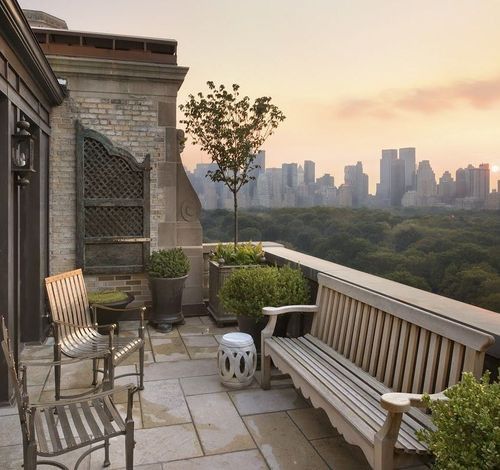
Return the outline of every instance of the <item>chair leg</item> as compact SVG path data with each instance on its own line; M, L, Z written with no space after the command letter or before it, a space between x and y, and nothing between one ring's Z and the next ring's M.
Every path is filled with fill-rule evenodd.
M33 442L27 446L23 453L24 455L24 470L36 470L37 464L37 458L36 447Z
M97 385L97 377L98 371L97 373L98 365L98 359L93 359L93 379L92 384L93 386Z
M139 390L143 390L144 388L144 363L145 357L144 359L145 354L144 349L144 345L140 348L139 353Z
M133 470L134 452L135 443L134 436L134 421L131 419L126 422L125 448L126 456L126 470Z
M109 451L109 446L110 446L109 442L109 438L107 438L106 440L105 438L104 447L105 458L104 460L103 467L107 467L110 466Z
M55 391L55 400L60 400L60 396L61 374L61 366L57 364L54 368ZM54 347L54 361L61 361L61 354L60 347L56 345Z

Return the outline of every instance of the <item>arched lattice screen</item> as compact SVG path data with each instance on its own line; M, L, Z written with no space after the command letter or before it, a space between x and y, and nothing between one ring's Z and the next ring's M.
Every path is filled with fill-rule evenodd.
M77 122L77 263L88 274L111 273L127 273L143 271L149 252L149 168L149 156L141 163L137 162L133 156L124 150L113 146L107 138L98 132L85 128Z

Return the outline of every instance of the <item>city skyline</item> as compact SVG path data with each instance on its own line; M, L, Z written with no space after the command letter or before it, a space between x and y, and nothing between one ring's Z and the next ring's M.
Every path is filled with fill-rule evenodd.
M497 124L500 120L500 73L495 45L500 42L497 20L500 15L500 2L463 0L455 2L409 1L358 2L315 0L308 3L279 0L234 3L228 0L168 2L149 0L147 9L131 0L100 2L89 0L83 10L79 3L63 0L20 0L22 8L40 9L66 20L71 29L176 39L179 44L179 64L191 68L179 93L179 103L185 102L187 95L206 89L206 80L227 84L239 83L243 93L253 97L270 95L288 118L265 145L271 167L282 161L298 162L308 158L315 159L317 172L340 175L346 165L362 160L372 183L378 173L379 156L373 149L411 145L418 148L422 158L431 160L436 173L441 174L450 166L478 165L485 161L500 167L500 143ZM183 158L188 168L210 160L188 142Z
M259 151L251 164L252 169L249 174L253 177L239 192L239 207L243 209L250 208L310 207L319 206L388 208L393 207L442 207L472 210L481 209L500 210L500 180L490 184L490 164L482 163L476 167L470 164L448 169L441 174L435 172L429 160L417 158L417 149L413 147L404 147L399 149L381 149L379 164L379 177L375 182L377 192L369 193L369 177L365 172L361 161L344 167L343 178L328 173L321 176L317 175L315 161L305 159L302 164L294 162L282 162L280 167L269 167L266 162L266 151ZM198 163L191 173L188 169L188 177L199 196L204 209L231 208L232 196L222 182L214 183L206 178L207 172L216 170L216 163Z

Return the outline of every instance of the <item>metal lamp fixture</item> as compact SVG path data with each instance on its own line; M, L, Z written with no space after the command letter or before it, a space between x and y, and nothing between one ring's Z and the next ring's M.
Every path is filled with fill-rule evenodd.
M34 138L29 131L30 127L30 123L22 118L16 124L17 132L12 135L12 170L17 176L16 183L20 186L25 186L29 184L29 180L30 174L36 172L34 168Z

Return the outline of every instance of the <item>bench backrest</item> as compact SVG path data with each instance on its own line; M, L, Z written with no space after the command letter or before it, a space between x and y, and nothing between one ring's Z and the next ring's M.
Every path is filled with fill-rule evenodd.
M45 278L45 283L52 319L56 321L60 321L79 325L83 328L92 326L86 288L81 268L75 270ZM65 337L70 337L75 335L75 329L67 326L61 326L59 329L63 343Z
M393 390L398 392L429 393L439 392L459 381L463 371L472 372L476 377L481 376L485 350L495 341L492 336L380 294L323 274L318 274L318 288L317 303L319 309L313 320L311 334L319 339Z

